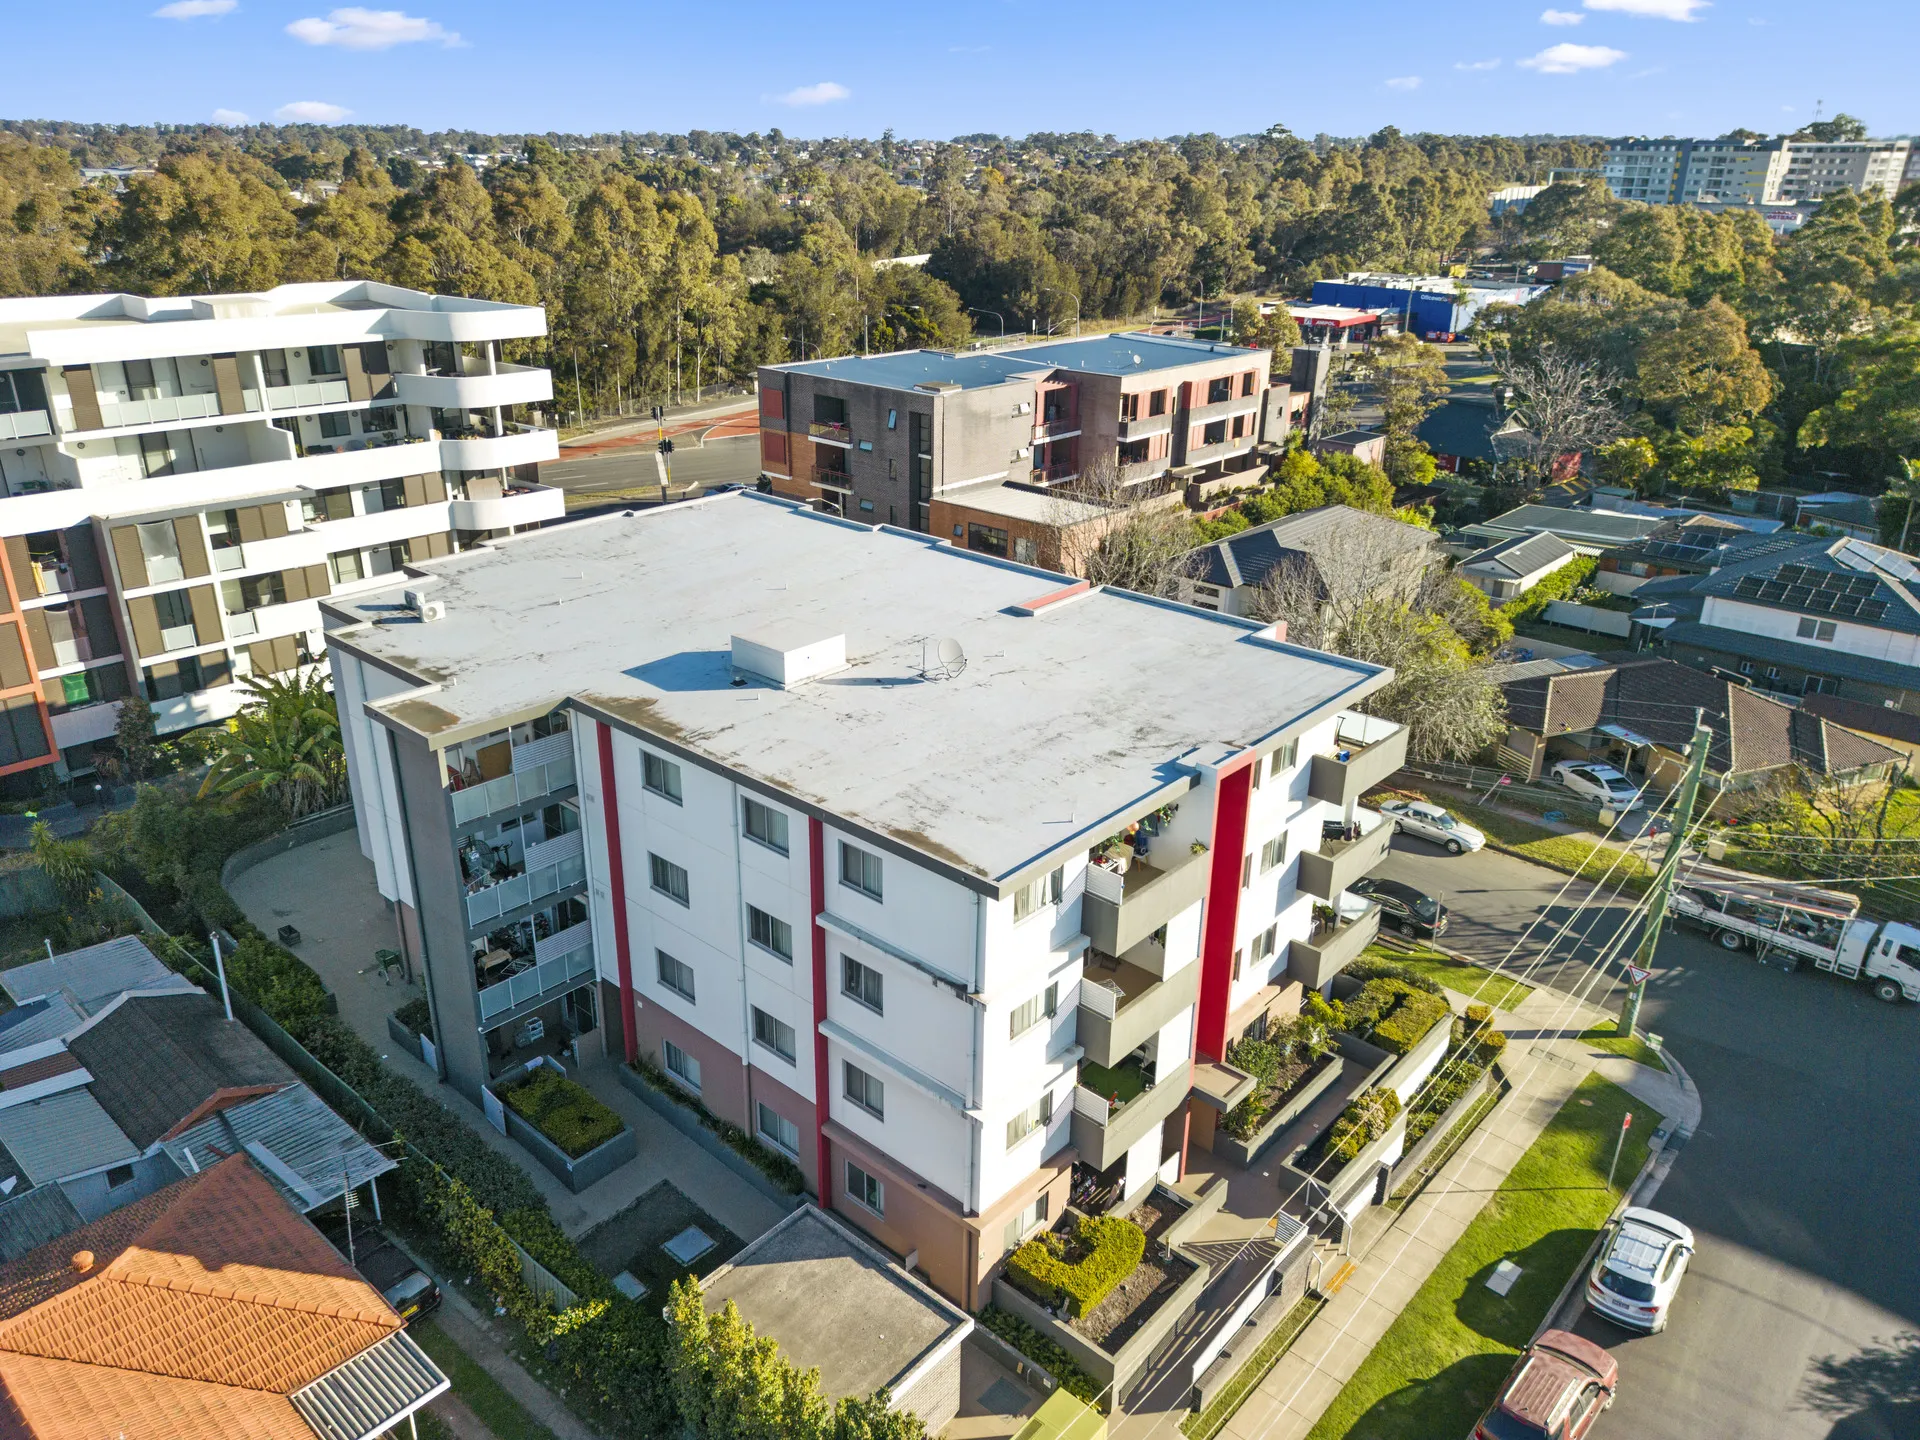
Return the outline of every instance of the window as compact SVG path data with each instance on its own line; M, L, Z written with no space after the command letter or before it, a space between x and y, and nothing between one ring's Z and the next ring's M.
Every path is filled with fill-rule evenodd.
M1285 862L1287 850L1287 834L1283 832L1266 842L1261 851L1260 868L1262 874Z
M1250 886L1253 875L1254 856L1250 852L1243 857L1242 878L1242 889Z
M116 1189L133 1181L134 1177L134 1168L131 1164L116 1166L109 1168L106 1173L106 1183L110 1189Z
M0 702L0 764L12 764L25 760L38 758L49 753L48 738L40 716L38 703L30 693Z
M1237 949L1233 952L1232 961L1232 981L1237 982L1241 979L1244 953L1242 949Z
M788 835L788 820L785 814L753 799L743 798L743 825L748 838L782 855L789 854Z
M684 868L650 852L649 857L652 888L683 906L690 906L688 876Z
M1043 1193L1021 1211L1019 1215L1009 1221L1003 1234L1003 1247L1010 1252L1025 1240L1026 1235L1050 1219L1050 1197Z
M691 1002L696 999L695 976L690 966L661 950L656 950L658 976L661 984Z
M1836 623L1831 621L1821 621L1810 618L1801 618L1798 623L1797 635L1803 639L1813 639L1820 642L1830 642L1834 640L1836 632Z
M879 1216L884 1217L884 1187L878 1179L850 1160L845 1165L845 1189L848 1197Z
M842 958L842 993L878 1013L884 1013L883 994L883 977L881 972L843 953Z
M1164 415L1167 411L1167 392L1164 388L1150 393L1148 413L1150 417Z
M843 1062L844 1096L877 1118L884 1118L884 1085L882 1081L849 1062Z
M682 804L682 794L680 766L643 750L643 788L678 804Z
M1254 938L1251 947L1253 961L1257 963L1271 958L1275 952L1277 937L1277 925L1274 925Z
M329 412L317 416L321 437L327 439L349 438L353 434L350 416L344 412Z
M1044 1017L1052 1017L1057 1013L1058 987L1057 983L1048 986L1046 990L1023 1003L1012 1012L1010 1018L1010 1038L1017 1038L1028 1031Z
M350 550L329 555L329 566L334 584L350 583L364 578L362 560L359 552Z
M1003 558L1008 555L1008 532L1004 529L970 522L967 527L967 548L977 552L986 553Z
M1013 556L1016 562L1030 565L1037 564L1037 545L1031 538L1015 537L1012 542Z
M199 643L188 591L176 590L153 596L155 612L163 649L168 652L194 646Z
M1235 439L1243 438L1248 432L1247 427L1251 417L1243 415L1232 416L1231 429L1231 437Z
M254 609L287 603L287 594L282 572L271 572L262 575L222 581L223 606L228 615L241 614Z
M1296 762L1298 742L1296 738L1273 750L1269 764L1269 775L1278 775L1282 770L1292 768Z
M147 574L146 584L158 584L185 578L176 531L171 521L141 524L136 527Z
M1204 426L1202 434L1202 446L1210 446L1224 443L1227 437L1226 421L1221 420L1211 422Z
M237 511L231 509L206 511L206 519L212 562L216 570L232 570L241 568L244 562Z
M1233 394L1232 377L1218 377L1208 381L1207 404L1221 403L1230 400Z
M1063 892L1064 867L1057 867L1051 872L1036 879L1014 893L1014 922L1018 924L1045 906L1059 902Z
M1251 396L1255 393L1256 372L1250 371L1244 373L1242 377L1241 396Z
M772 1051L789 1063L794 1063L796 1054L795 1032L792 1026L756 1007L752 1011L753 1033L756 1043Z
M793 959L792 931L789 924L749 904L748 908L749 936L753 944L773 953L789 964Z
M799 1146L799 1131L797 1125L769 1107L766 1103L760 1101L757 1105L757 1126L759 1137L774 1148L797 1158Z
M840 875L841 883L860 892L877 901L883 898L881 857L842 841L840 845Z
M308 348L309 371L314 376L342 376L344 373L339 346L330 345L313 345Z
M1251 774L1250 789L1257 789L1261 788L1264 773L1262 768L1257 761L1251 768Z
M897 429L897 410L890 408L887 413L886 428L891 431Z
M663 1052L665 1068L669 1074L679 1080L696 1093L701 1090L700 1063L671 1041L663 1041Z
M1052 1120L1053 1096L1049 1092L1043 1094L1038 1100L1010 1119L1007 1124L1006 1139L1007 1149L1012 1149L1034 1131L1045 1127Z
M1120 398L1120 406L1119 419L1123 422L1130 422L1138 419L1141 395L1137 392L1123 393Z

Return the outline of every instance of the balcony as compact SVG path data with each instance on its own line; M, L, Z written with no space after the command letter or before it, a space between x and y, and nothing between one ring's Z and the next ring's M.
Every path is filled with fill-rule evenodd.
M1308 939L1291 941L1288 956L1288 977L1310 990L1317 990L1361 955L1378 933L1380 922L1379 905L1370 903L1358 918L1316 926Z
M1408 738L1406 726L1377 717L1347 711L1336 717L1335 747L1331 752L1312 756L1309 796L1345 809L1405 764Z
M1211 421L1229 418L1237 414L1252 415L1257 413L1259 406L1259 396L1232 396L1225 400L1193 406L1186 412L1185 420L1188 425L1204 424Z
M543 368L501 364L495 373L473 373L457 375L427 375L399 374L394 376L395 396L402 403L445 409L485 409L523 404L539 404L551 400L553 392L550 372Z
M1195 1003L1200 965L1190 963L1166 980L1115 957L1090 953L1080 992L1077 1034L1088 1058L1103 1067L1115 1066Z
M222 413L218 393L209 392L184 395L121 400L104 394L98 398L102 430L139 427L218 416ZM69 403L65 408L64 421L69 432L81 434L93 433L75 428ZM258 408L258 391L246 391L250 408Z
M518 765L508 774L452 791L450 797L455 826L467 824L489 815L551 796L577 783L571 748L549 760L522 768ZM565 739L570 747L571 736L547 738Z
M815 421L808 426L808 435L814 440L850 448L852 444L852 435L850 425L844 422L827 422Z
M551 863L536 866L530 862L523 872L469 891L464 900L469 929L487 925L501 916L584 883L585 868L577 831L572 836L560 838L573 840L572 854ZM540 846L528 850L529 863Z
M1039 444L1076 437L1082 433L1081 425L1076 418L1068 417L1041 419L1033 426L1032 443Z
M1172 413L1164 413L1160 415L1121 420L1118 425L1118 439L1123 442L1142 439L1171 432L1173 424Z
M449 525L453 530L470 531L501 530L563 518L565 513L565 492L557 488L536 485L512 488L502 495L454 500L450 503Z
M509 425L503 435L444 438L439 441L440 467L443 471L466 471L508 468L554 460L558 457L557 433L549 429L520 425Z
M575 987L595 971L594 954L591 944L591 925L583 922L549 938L553 940L571 936L570 948L529 964L511 960L509 964L524 964L524 968L478 990L479 1016L483 1024L528 1003L550 998Z
M11 413L0 413L0 441L7 441L49 436L51 432L50 416L46 410L27 410Z
M1078 477L1078 467L1074 464L1064 464L1044 467L1035 467L1031 472L1030 483L1045 486L1062 484Z
M266 390L267 407L274 411L298 410L350 403L351 398L347 380L316 380L299 384L268 386Z
M1095 949L1121 957L1204 897L1209 872L1208 855L1204 852L1178 855L1178 862L1165 870L1138 858L1130 860L1124 873L1116 873L1105 860L1089 865L1082 907L1082 927Z
M1143 461L1122 463L1119 467L1119 477L1122 484L1131 485L1140 484L1165 475L1172 463L1168 456Z
M813 472L813 482L818 488L850 493L852 486L851 476L846 471L816 467Z
M1255 436L1250 433L1237 438L1230 437L1222 441L1188 448L1182 463L1189 466L1202 466L1218 460L1224 460L1249 451L1257 444Z
M1164 1083L1154 1084L1152 1067L1130 1061L1113 1068L1083 1063L1073 1099L1070 1136L1082 1162L1102 1173L1121 1161L1130 1150L1180 1109L1187 1099L1186 1068L1184 1061Z
M1383 860L1391 845L1393 828L1378 812L1356 809L1354 825L1360 832L1356 839L1331 838L1333 833L1340 830L1340 822L1329 822L1326 828L1329 833L1317 850L1302 853L1299 858L1299 889L1331 904L1356 880L1369 873Z

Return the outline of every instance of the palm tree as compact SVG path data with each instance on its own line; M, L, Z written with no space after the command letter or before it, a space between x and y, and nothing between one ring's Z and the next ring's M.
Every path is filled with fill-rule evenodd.
M335 704L319 671L300 674L256 676L242 682L252 698L218 736L212 762L199 794L264 795L278 802L288 822L337 803L347 789L346 765Z

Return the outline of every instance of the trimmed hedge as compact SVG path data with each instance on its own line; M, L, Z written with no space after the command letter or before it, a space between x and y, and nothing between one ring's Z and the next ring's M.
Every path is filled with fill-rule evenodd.
M1327 1135L1326 1153L1344 1161L1354 1160L1367 1145L1385 1134L1400 1113L1401 1107L1397 1094L1389 1088L1375 1088L1355 1097L1336 1120Z
M715 1116L704 1104L674 1081L646 1055L641 1055L633 1068L649 1082L655 1090L695 1114L704 1127L712 1131L733 1150L751 1163L777 1186L795 1195L805 1192L806 1184L804 1173L793 1160L769 1147L740 1127Z
M1443 987L1429 977L1404 963L1368 955L1364 955L1344 968L1342 974L1362 982L1377 979L1393 980L1438 996L1443 993Z
M571 1158L577 1160L618 1135L626 1126L617 1114L577 1082L543 1065L518 1084L495 1092L504 1103Z
M417 1037L426 1037L431 1035L431 1015L429 1003L423 995L409 1000L393 1012L393 1018L405 1029Z
M1073 1239L1087 1252L1076 1260L1066 1259L1067 1240L1052 1230L1018 1247L1006 1263L1009 1278L1034 1299L1077 1318L1089 1314L1136 1269L1145 1253L1145 1235L1140 1227L1127 1218L1115 1216L1093 1217L1081 1216Z
M1346 1028L1394 1054L1405 1055L1436 1026L1452 1015L1446 999L1436 989L1428 990L1396 978L1373 978L1345 1003Z
M1068 1393L1089 1404L1095 1403L1102 1388L1074 1360L1070 1354L1017 1316L991 1305L979 1312L978 1321L989 1331L1050 1373Z

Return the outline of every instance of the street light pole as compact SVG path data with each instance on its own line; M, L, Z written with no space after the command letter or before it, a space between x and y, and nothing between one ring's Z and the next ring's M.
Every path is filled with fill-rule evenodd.
M1695 727L1687 772L1683 781L1666 852L1654 879L1644 927L1629 968L1629 986L1617 1024L1618 1035L1633 1036L1669 898L1689 833L1694 806L1712 740L1712 732L1704 725L1703 712L1696 708Z
M992 315L998 321L1000 328L999 338L1004 339L1006 333L1004 317L996 311L974 307L965 307L969 313Z

